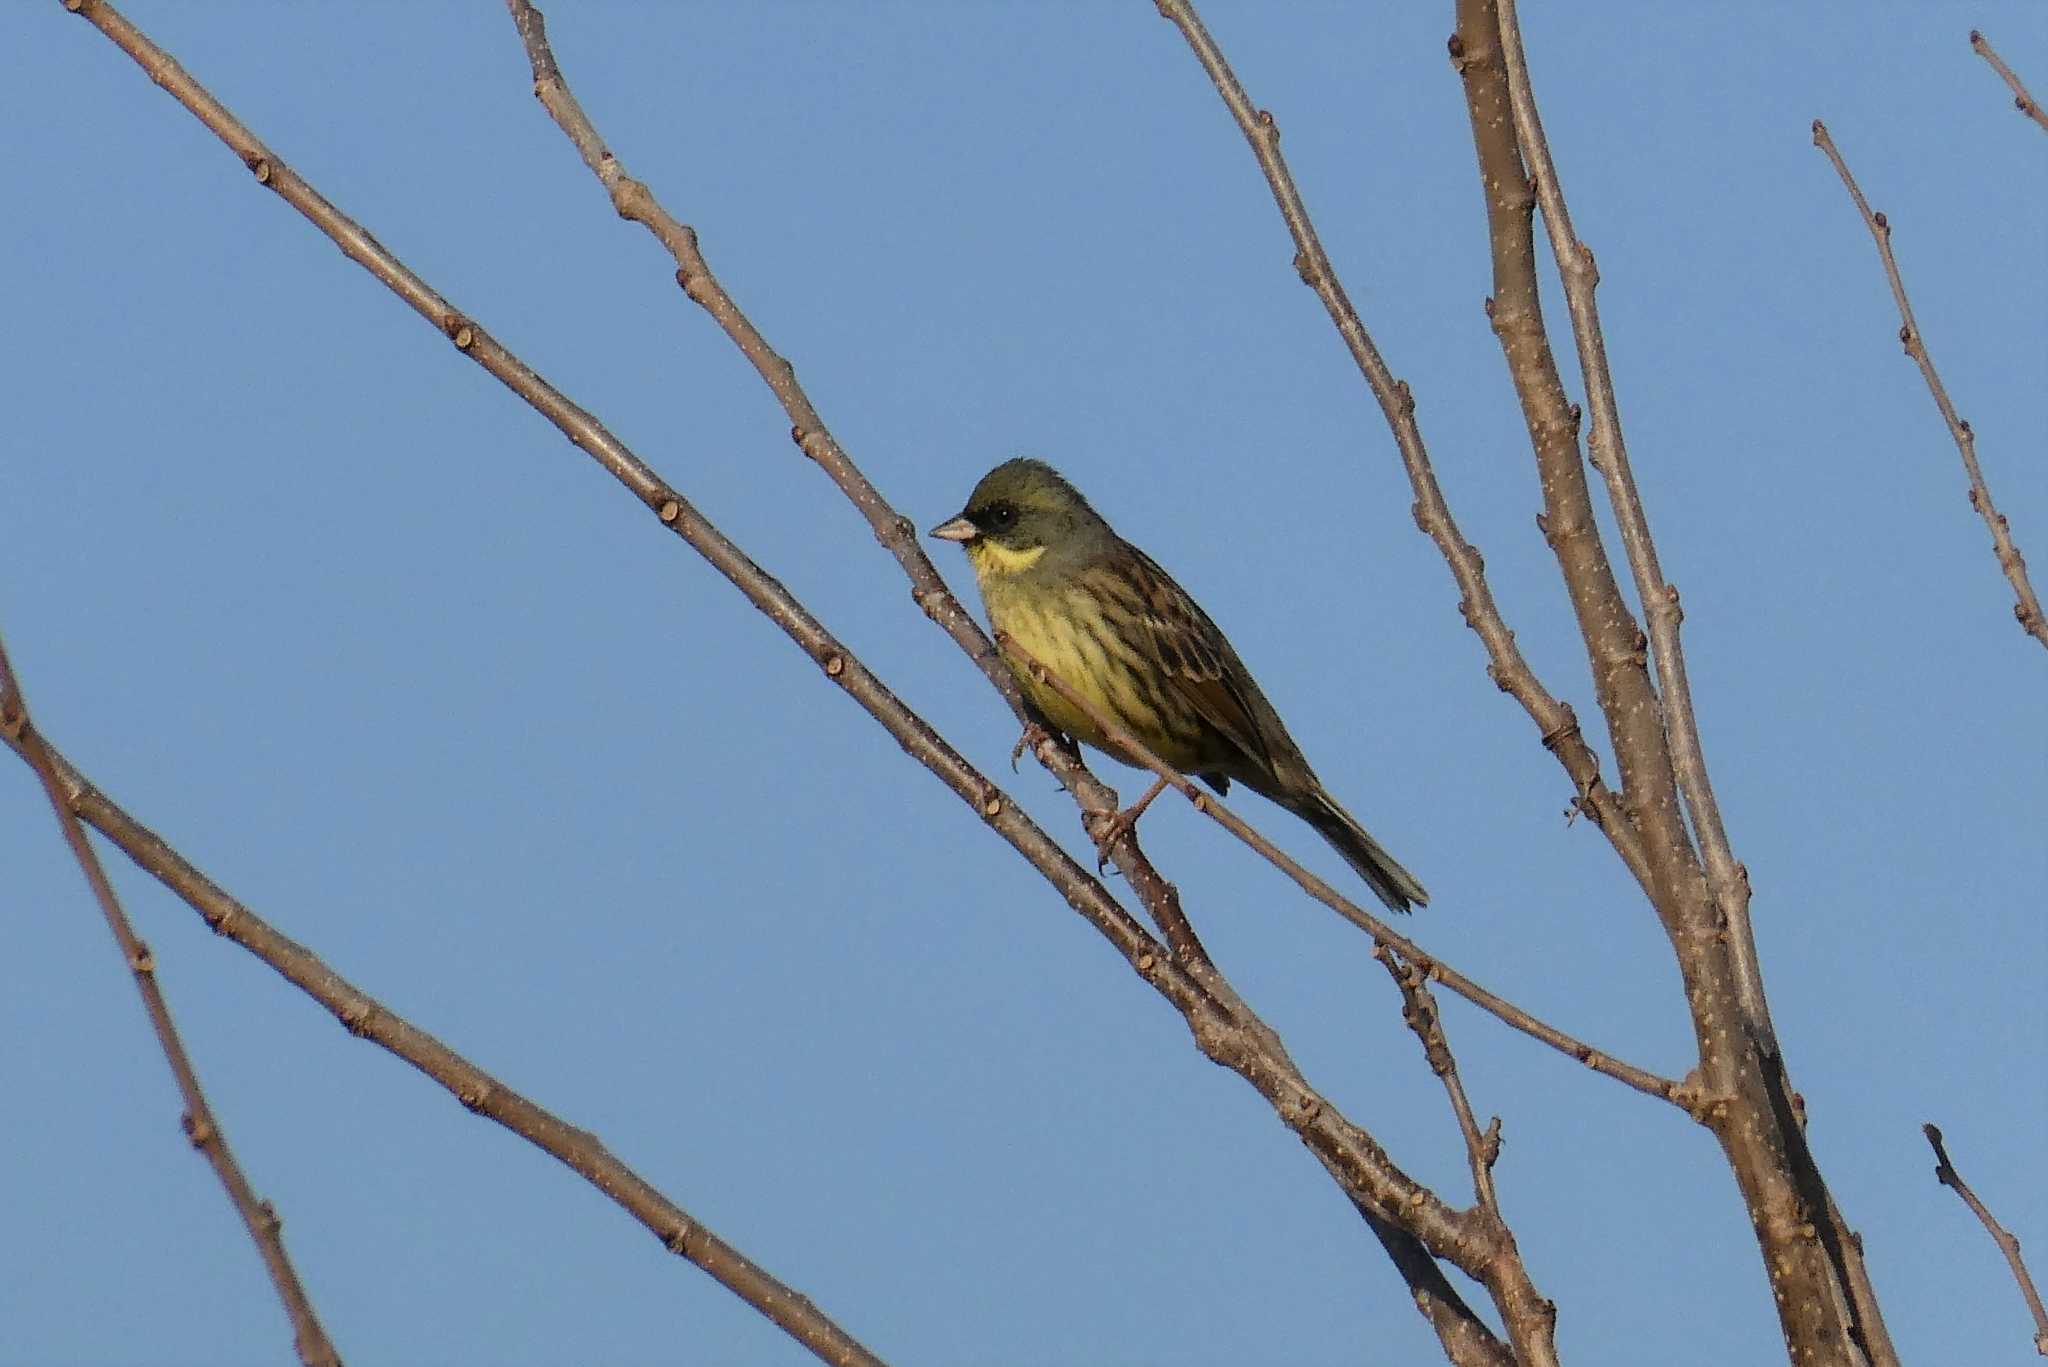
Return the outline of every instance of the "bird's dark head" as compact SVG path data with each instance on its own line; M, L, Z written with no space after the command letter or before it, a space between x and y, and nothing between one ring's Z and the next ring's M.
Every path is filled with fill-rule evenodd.
M1050 549L1088 544L1108 528L1079 492L1048 465L1038 460L1018 457L996 466L976 485L962 514L931 530L930 536L962 543L978 576L1019 573L1036 565Z

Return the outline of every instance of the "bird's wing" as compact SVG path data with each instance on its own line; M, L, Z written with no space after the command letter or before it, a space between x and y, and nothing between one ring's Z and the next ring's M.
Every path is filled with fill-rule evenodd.
M1194 600L1153 559L1131 546L1146 638L1153 658L1174 687L1202 719L1220 733L1258 767L1270 771L1273 765L1253 701L1246 696L1244 672L1227 640Z

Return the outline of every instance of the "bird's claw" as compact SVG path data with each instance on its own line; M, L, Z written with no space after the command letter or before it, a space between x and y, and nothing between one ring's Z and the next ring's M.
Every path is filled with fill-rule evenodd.
M1051 733L1043 726L1036 722L1031 722L1026 724L1011 752L1010 760L1013 772L1017 771L1021 757L1027 749L1035 750L1039 744L1051 739Z
M1088 813L1083 824L1095 846L1098 857L1098 875L1102 874L1110 863L1112 849L1135 827L1141 808L1135 807L1121 811L1097 811Z
M1084 824L1096 846L1098 857L1098 875L1109 862L1111 849L1134 829L1138 819L1167 785L1167 780L1160 776L1139 800L1121 811L1096 811L1088 813L1084 819Z

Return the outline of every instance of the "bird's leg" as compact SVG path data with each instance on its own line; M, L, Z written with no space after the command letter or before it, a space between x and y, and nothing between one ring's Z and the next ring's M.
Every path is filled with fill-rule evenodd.
M1098 873L1106 866L1112 846L1131 830L1145 810L1167 786L1169 780L1163 775L1158 777L1147 791L1134 803L1119 813L1095 813L1090 834L1098 850Z

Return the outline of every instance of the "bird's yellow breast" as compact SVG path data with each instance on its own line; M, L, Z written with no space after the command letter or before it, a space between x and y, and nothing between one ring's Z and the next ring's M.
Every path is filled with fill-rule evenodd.
M992 626L1096 707L1154 749L1167 762L1186 769L1200 766L1205 755L1185 716L1165 715L1173 709L1155 685L1146 683L1157 674L1140 659L1133 644L1105 624L1099 606L1082 588L1031 587L983 580ZM1014 649L1005 654L1025 696L1056 728L1127 763L1142 766L1142 762L1111 742L1093 718L1047 682L1041 682Z

